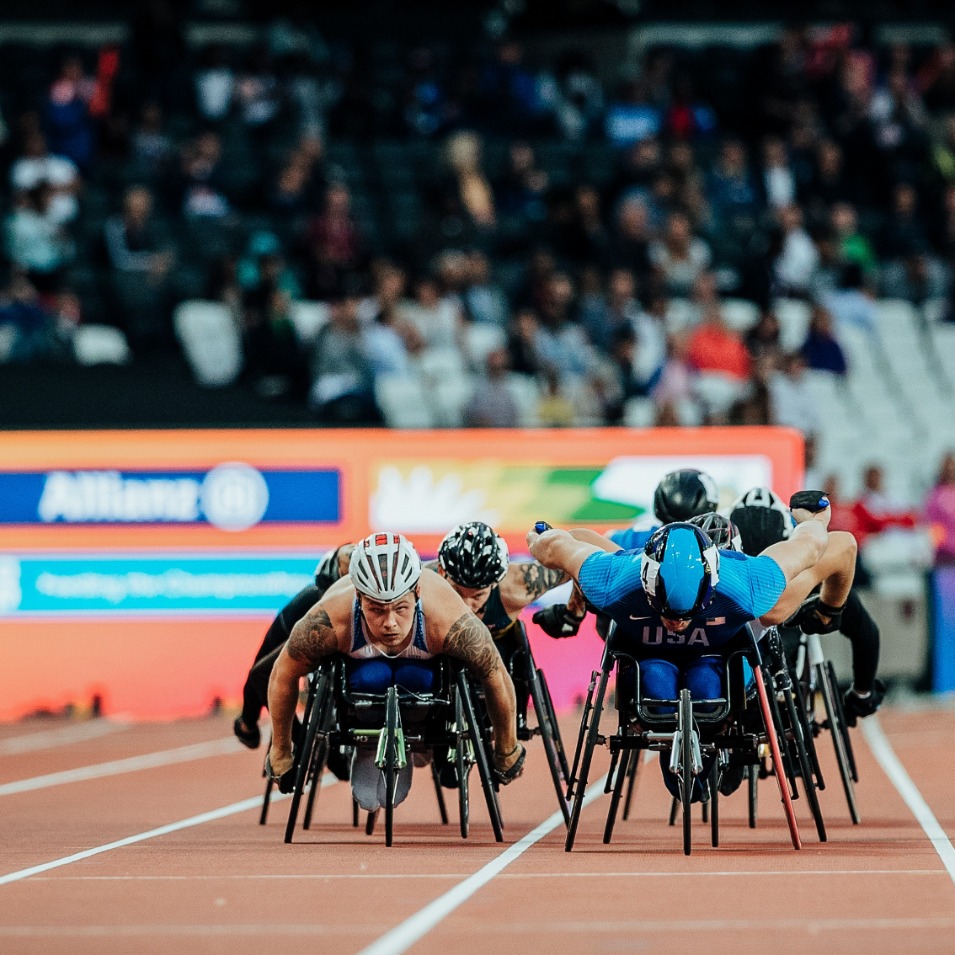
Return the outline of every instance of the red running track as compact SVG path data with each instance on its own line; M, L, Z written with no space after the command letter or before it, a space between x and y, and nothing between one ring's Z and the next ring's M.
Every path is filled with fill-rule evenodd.
M696 823L692 857L682 854L680 829L665 825L669 801L654 765L643 766L632 819L618 822L612 845L601 842L608 797L600 795L585 808L575 850L565 854L563 824L526 838L557 809L539 742L533 743L524 777L501 793L507 842L494 844L476 784L472 786L472 836L465 842L457 835L455 800L449 800L451 826L439 825L429 773L419 771L411 795L396 813L396 843L387 850L381 831L370 837L352 827L348 786L337 782L321 792L313 828L282 844L287 803L275 803L268 826L257 826L261 757L235 744L225 718L162 724L24 722L0 726L0 806L3 836L0 869L0 952L13 955L119 953L256 953L277 949L329 953L478 953L611 953L705 951L707 955L798 952L955 953L955 809L951 772L955 709L938 705L910 711L887 710L854 735L861 780L857 790L863 824L851 826L829 747L820 749L830 785L821 796L830 842L820 845L805 806L797 802L804 849L792 850L773 780L760 785L760 825L747 827L745 790L721 803L721 846L710 847L708 828ZM594 779L606 770L606 752L595 758ZM568 719L564 735L573 739L576 729Z

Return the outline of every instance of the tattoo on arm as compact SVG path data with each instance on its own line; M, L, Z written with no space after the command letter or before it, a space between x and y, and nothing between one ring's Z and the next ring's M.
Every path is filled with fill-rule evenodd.
M445 639L444 652L463 661L473 673L483 680L488 679L501 665L501 657L487 628L474 614L469 612L461 616L451 627Z
M288 655L295 661L306 664L314 668L322 658L332 655L338 650L338 641L336 631L332 626L327 611L317 606L295 625L287 644Z
M547 591L570 579L569 575L562 570L548 568L536 562L522 565L521 572L524 586L529 597L533 599Z

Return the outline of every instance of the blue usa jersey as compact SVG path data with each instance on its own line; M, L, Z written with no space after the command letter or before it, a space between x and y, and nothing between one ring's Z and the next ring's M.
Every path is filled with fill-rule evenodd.
M607 536L623 550L637 550L642 551L648 539L661 525L657 522L645 527L638 524L631 527L610 532Z
M650 606L643 588L640 574L642 551L627 550L614 553L600 552L591 555L584 561L579 574L580 589L590 603L615 621L621 646L658 656L689 651L703 655L711 652L730 641L746 624L771 610L785 589L786 581L781 568L769 557L751 557L732 551L720 550L719 580L712 600L681 633L671 633L664 628L661 617Z

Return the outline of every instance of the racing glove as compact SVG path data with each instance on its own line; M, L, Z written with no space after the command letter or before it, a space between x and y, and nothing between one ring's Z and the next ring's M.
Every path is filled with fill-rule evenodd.
M576 636L585 614L578 616L572 613L565 604L555 604L536 611L532 618L532 622L538 625L546 634L555 639Z
M494 778L499 785L506 786L522 775L526 758L526 749L519 741L514 749L520 749L520 754L517 760L506 770L500 770L497 766L497 756L495 755L493 771ZM513 751L508 756L513 755Z
M825 603L818 596L814 596L804 602L792 620L805 634L824 634L839 630L845 605L841 607L834 607ZM824 622L821 617L829 618L828 622Z
M884 684L881 680L875 679L871 690L867 696L860 696L853 687L846 692L843 703L845 718L848 726L856 726L858 718L863 718L876 712L884 700L886 689Z

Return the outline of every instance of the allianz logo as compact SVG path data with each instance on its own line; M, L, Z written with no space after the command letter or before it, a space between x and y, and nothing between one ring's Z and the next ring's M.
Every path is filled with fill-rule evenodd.
M116 470L54 471L46 473L37 515L44 523L193 523L204 520L224 530L235 531L244 530L258 523L264 515L269 501L269 490L263 475L255 468L241 462L228 462L212 468L201 480L190 477L129 477Z

